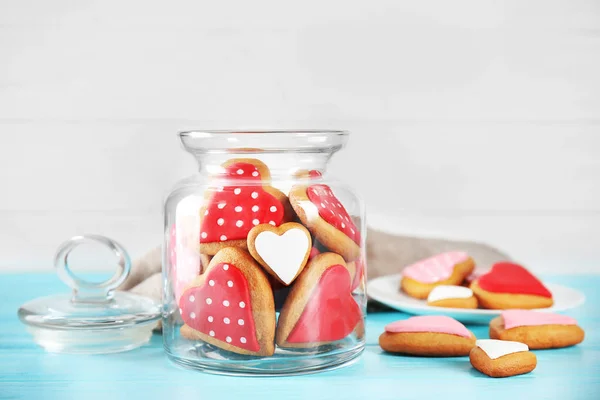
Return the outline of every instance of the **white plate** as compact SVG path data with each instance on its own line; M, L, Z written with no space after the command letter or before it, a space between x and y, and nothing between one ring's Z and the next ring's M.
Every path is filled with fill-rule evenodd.
M452 317L462 322L484 324L489 323L489 321L500 314L502 310L468 309L435 307L427 305L426 301L413 298L400 291L399 286L401 275L397 274L380 277L372 280L367 283L367 292L369 297L390 307L410 314L421 315L444 315ZM543 283L551 291L554 300L554 304L551 308L539 309L539 311L558 312L563 311L577 307L581 305L585 302L585 296L579 291L560 285L549 283Z

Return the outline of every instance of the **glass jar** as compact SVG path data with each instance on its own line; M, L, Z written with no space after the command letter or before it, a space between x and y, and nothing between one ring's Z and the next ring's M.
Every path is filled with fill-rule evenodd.
M366 312L365 273L365 221L363 204L348 186L327 176L326 165L331 156L345 144L349 135L342 131L189 131L179 135L185 149L195 156L199 164L199 173L181 181L175 186L165 202L163 332L165 349L169 357L178 364L215 373L281 375L314 372L344 365L359 357L365 346L364 316Z

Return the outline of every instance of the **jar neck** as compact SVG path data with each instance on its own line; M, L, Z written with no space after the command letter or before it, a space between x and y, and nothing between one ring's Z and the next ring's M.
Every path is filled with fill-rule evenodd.
M328 162L334 152L304 153L296 153L292 152L278 153L228 153L224 154L202 153L191 152L197 161L200 174L208 176L218 177L223 171L222 165L226 162L232 159L258 159L268 166L272 178L276 180L281 180L292 179L300 173L308 173L308 171L316 171L323 176L326 172Z
M295 131L194 131L180 132L179 136L185 149L195 157L198 162L200 173L210 176L226 176L227 172L222 166L225 162L234 159L257 159L267 166L273 179L284 179L291 178L310 171L318 171L322 176L325 172L328 161L334 153L343 147L347 140L348 133L344 131L315 130Z

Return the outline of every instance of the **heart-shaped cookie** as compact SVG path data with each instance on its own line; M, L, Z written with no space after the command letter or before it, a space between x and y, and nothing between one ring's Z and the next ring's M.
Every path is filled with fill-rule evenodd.
M309 185L311 186L297 185L290 192L290 202L294 210L302 222L315 236L317 240L329 249L343 256L346 261L354 261L360 256L361 236L360 231L340 201L334 194L329 186L321 184Z
M493 265L490 271L486 274L482 275L475 281L480 288L486 291L496 293L525 294L552 298L551 292L533 275L526 269L520 265L509 262L500 262Z
M322 253L311 260L296 280L280 314L276 335L276 342L280 347L297 348L309 348L343 339L352 333L362 319L361 308L351 294L351 279L343 258L336 253Z
M546 312L539 312L528 310L520 310L517 309L513 310L504 310L501 315L504 323L504 329L511 329L516 327L527 326L560 325L578 325L574 318L564 315Z
M223 248L228 247L238 247L246 249L248 232L254 227L262 223L278 226L294 217L286 195L269 185L266 180L269 176L268 169L261 161L249 159L233 159L224 164L224 171L220 176L227 185L209 188L206 195L206 205L201 210L200 239L200 251L205 254L213 255Z
M179 305L182 318L185 324L181 329L182 336L194 340L201 340L226 350L247 355L269 356L274 353L275 313L273 294L266 275L249 254L238 248L226 248L215 254L204 274L196 279L181 297Z
M251 255L272 275L283 284L287 286L291 284L301 272L307 262L312 246L311 236L308 230L301 224L290 222L277 227L272 226L269 224L262 224L255 227L248 233L248 248Z
M466 338L470 338L474 336L462 323L450 317L444 316L416 316L403 320L397 321L387 325L385 328L385 332L396 333L411 333L422 332L441 333L462 336Z

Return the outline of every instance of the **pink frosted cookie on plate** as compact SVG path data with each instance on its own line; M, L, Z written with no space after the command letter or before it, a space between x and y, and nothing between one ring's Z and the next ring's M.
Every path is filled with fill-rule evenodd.
M434 287L440 285L460 285L467 276L471 274L475 266L474 260L465 252L457 251L440 254L420 261L406 267L402 272L402 278L400 283L400 287L404 292L413 297L420 299L426 299Z
M387 325L384 333L379 336L379 344L382 349L388 352L422 356L435 356L439 357L466 356L475 345L476 337L465 326L451 317L443 316L415 316L405 320L397 321Z
M504 310L501 315L490 322L489 332L490 338L503 340L518 341L526 344L532 349L542 349L559 348L571 346L581 343L584 338L584 330L578 326L576 320L565 315L527 310Z
M472 366L479 371L486 375L497 378L513 376L531 372L537 366L537 359L534 353L530 352L527 345L519 342L487 339L477 340L476 345L471 351L469 355Z

